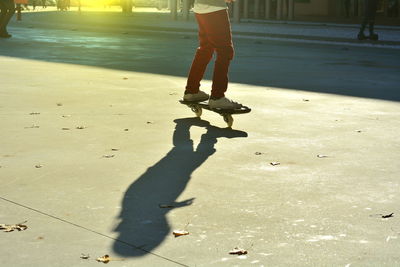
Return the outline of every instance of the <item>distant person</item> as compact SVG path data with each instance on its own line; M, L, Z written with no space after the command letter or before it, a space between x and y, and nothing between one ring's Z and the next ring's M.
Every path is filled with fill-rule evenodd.
M11 19L15 12L15 5L13 0L0 0L0 11L1 9L0 18L0 38L9 38L13 36L7 32L7 26L10 20Z
M38 0L32 0L32 4L33 10L36 10L37 2L36 1Z
M46 0L41 0L42 4L42 8L47 8L47 4Z
M14 0L15 5L16 3L17 20L20 21L22 20L22 10L26 9L29 10L27 7L28 3L28 0Z
M364 16L358 36L358 40L366 40L364 39L378 40L378 35L374 33L374 29L375 19L378 3L378 0L365 0L365 12ZM369 37L364 34L365 27L366 29L367 24L369 24Z
M234 49L232 41L231 27L226 2L230 3L234 0L195 0L193 9L198 25L198 29L199 46L195 54L189 73L183 99L186 101L208 101L210 108L233 109L238 109L243 106L225 97L228 85L228 73L230 62L233 58L234 54ZM216 57L212 81L211 96L200 90L200 84L208 64L213 56L216 51Z
M350 16L350 4L351 6L350 0L344 0L344 4L345 14L346 18L349 18Z

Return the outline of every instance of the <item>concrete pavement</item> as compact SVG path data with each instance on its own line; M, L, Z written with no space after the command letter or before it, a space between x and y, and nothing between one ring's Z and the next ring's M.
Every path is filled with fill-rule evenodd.
M400 141L398 136L400 108L399 102L310 92L283 88L234 83L230 84L230 96L250 106L252 113L236 116L233 129L226 129L221 116L205 111L202 120L194 119L191 111L178 103L185 81L183 77L42 61L13 57L1 54L0 119L1 124L0 143L0 223L13 224L27 220L28 230L19 232L0 232L0 259L3 266L89 266L101 264L94 259L108 253L114 260L108 264L117 266L400 266L399 175ZM235 246L248 250L247 256L228 255ZM176 238L172 236L172 230L188 230L189 235ZM89 259L80 259L82 253L91 255ZM175 208L160 208L161 203ZM393 217L381 218L393 212Z

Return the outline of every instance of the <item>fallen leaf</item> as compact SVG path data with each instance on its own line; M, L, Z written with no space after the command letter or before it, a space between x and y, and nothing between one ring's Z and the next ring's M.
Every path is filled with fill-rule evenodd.
M126 77L124 77L123 80L128 80L128 78Z
M311 100L307 99L303 99L304 102L309 102Z
M61 103L56 103L57 106L63 106L63 104Z
M320 158L326 158L329 156L325 155L318 154L317 157Z
M234 255L246 255L248 253L247 250L241 249L237 247L234 248L234 249L229 252L229 254Z
M5 232L11 232L15 230L22 231L27 229L28 228L27 225L23 225L28 221L24 221L24 222L12 225L2 224L0 224L0 230L3 230Z
M109 255L105 255L96 259L98 262L108 263L110 260L110 259Z
M147 124L153 124L155 122L149 121L147 121Z
M63 128L61 129L63 130L70 130L70 128L65 127Z
M189 232L185 230L175 230L174 232L173 230L173 235L176 237L187 235L189 235Z
M120 150L116 148L112 148L111 151L118 151Z
M76 127L76 129L85 129L85 127L83 126L80 126Z
M279 162L272 162L270 163L272 166L276 166L282 164Z
M72 116L71 115L62 115L63 118L67 118Z
M34 168L42 168L44 166L40 164L38 164L34 166L36 167Z
M30 113L28 114L30 115L40 115L40 112L32 112Z
M382 215L382 218L389 218L394 217L394 215L393 217L394 213L393 213L386 215Z
M262 155L264 153L260 152L255 152L255 155Z
M124 131L129 131L129 129L124 129Z
M103 158L111 158L115 157L115 155L103 155Z
M361 133L363 131L361 130L356 130L356 132Z
M80 258L83 259L89 259L90 257L90 255L88 254L84 254L82 252Z

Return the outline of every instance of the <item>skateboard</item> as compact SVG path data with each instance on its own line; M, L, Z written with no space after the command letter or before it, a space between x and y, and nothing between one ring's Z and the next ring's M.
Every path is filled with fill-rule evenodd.
M243 105L240 109L230 109L210 108L210 106L206 103L208 102L201 102L189 101L179 100L180 103L185 105L189 107L196 115L197 117L201 117L203 108L204 109L209 110L219 114L223 117L224 121L227 123L228 127L232 127L234 121L232 115L237 114L243 114L248 113L252 110L248 107Z

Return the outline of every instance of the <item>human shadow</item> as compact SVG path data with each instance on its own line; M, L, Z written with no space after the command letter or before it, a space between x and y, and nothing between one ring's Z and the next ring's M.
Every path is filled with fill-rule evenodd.
M176 126L173 136L173 147L163 158L154 165L149 168L131 184L125 193L122 203L122 209L119 216L120 222L114 231L119 232L115 242L113 248L116 253L125 257L135 257L142 256L149 253L163 242L167 235L171 233L170 226L166 217L169 211L175 208L185 207L192 204L194 197L180 202L176 201L185 188L191 177L191 174L198 168L212 155L216 152L215 145L219 137L230 138L247 137L247 133L242 131L212 126L206 121L196 118L175 119ZM206 133L201 136L201 140L196 149L194 149L193 142L190 138L190 128L194 126L206 128ZM163 208L160 204L167 204L168 208Z

